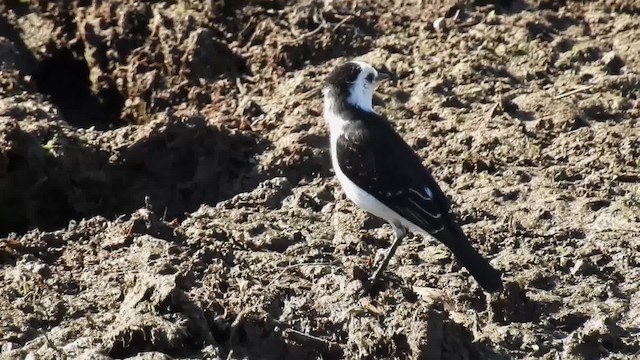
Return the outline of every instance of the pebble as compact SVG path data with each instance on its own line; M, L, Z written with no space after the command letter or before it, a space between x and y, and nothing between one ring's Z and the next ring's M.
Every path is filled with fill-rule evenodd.
M0 353L3 353L12 351L17 349L21 346L19 344L12 342L7 342L3 344L1 348Z
M443 17L438 17L433 23L433 27L436 32L443 32L447 30L447 28L446 19Z
M622 66L623 68L625 64L621 57L620 58L615 52L611 51L604 54L602 58L606 72L611 75L619 75L621 72Z

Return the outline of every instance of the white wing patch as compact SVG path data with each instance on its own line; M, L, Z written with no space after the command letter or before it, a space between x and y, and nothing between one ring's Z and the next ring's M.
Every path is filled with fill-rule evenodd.
M426 194L428 195L429 199L433 199L433 193L430 188L426 186L424 189Z
M440 213L436 214L433 214L428 211L415 202L413 199L410 198L406 199L423 212L432 218L437 219L438 219L442 216L441 215Z
M415 194L419 196L423 199L427 201L431 201L432 197L428 195L431 195L429 194L421 194L413 189L409 188L411 189L408 190Z
M427 187L424 188L425 192L424 194L423 194L411 188L409 190L423 199L427 201L429 201L433 200L433 194L431 190Z

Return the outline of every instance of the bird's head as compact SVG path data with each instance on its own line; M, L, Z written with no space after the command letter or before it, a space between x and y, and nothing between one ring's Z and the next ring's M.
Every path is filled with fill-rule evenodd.
M389 78L388 74L377 71L374 67L367 63L360 61L350 61L335 68L329 75L326 80L323 92L325 99L325 104L330 103L347 103L367 111L372 111L372 101L375 88L378 82Z

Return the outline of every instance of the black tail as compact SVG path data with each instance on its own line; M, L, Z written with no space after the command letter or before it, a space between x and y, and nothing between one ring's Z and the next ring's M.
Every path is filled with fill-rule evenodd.
M484 290L491 293L500 292L503 288L500 272L491 266L491 264L480 254L475 250L462 231L456 224L452 224L450 227L446 227L442 232L438 233L436 237L451 250L456 257L475 279Z

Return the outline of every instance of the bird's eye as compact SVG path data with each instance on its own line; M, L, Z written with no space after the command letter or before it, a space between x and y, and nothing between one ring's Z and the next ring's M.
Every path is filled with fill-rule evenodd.
M372 83L374 80L374 75L373 73L369 73L366 77L366 80L370 83Z
M350 63L348 67L345 69L347 72L346 77L346 82L351 83L355 82L361 70L359 66L356 64Z

